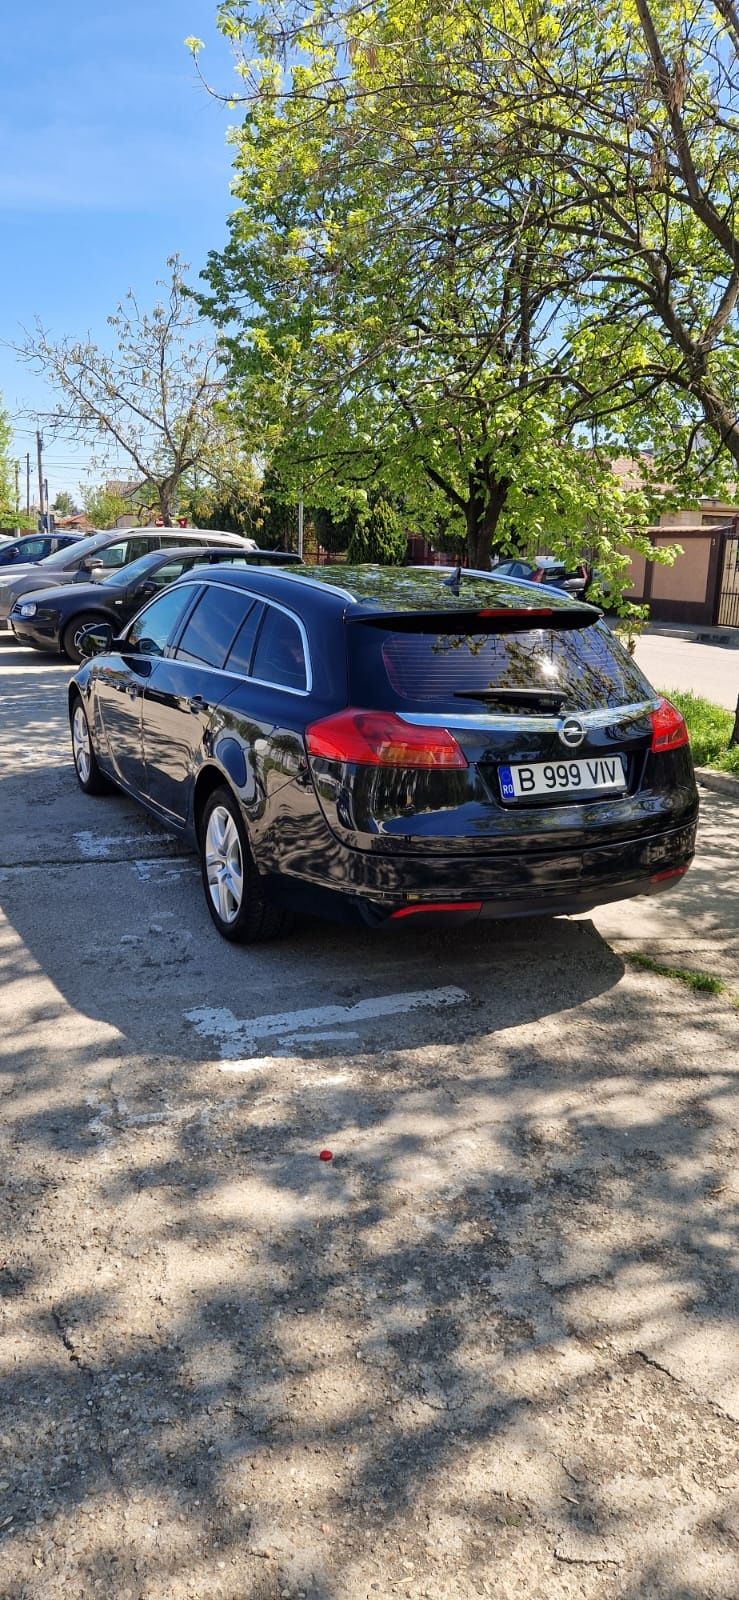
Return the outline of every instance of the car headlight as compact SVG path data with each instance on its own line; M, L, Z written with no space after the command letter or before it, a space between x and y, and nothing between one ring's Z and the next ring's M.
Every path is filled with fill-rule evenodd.
M35 616L37 611L37 605L33 602L25 602L18 605L15 609L18 616L22 618L29 618Z

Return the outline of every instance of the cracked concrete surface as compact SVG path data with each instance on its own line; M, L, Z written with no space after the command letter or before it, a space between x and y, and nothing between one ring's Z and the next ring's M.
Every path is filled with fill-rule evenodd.
M731 847L738 812L719 796L705 797L700 864L675 894L577 919L388 940L311 924L282 945L251 952L224 947L210 927L190 859L121 796L95 802L79 795L68 762L64 717L65 669L0 645L4 716L0 739L0 1373L0 1596L5 1600L228 1600L523 1597L527 1600L734 1600L739 1559L736 1100L738 1013L724 997L701 996L622 962L628 948L705 967L735 980L736 880ZM255 1051L246 1074L223 1073L223 1038L191 1015L231 1019ZM466 999L394 1014L386 998L453 987ZM290 1030L293 1013L320 1017L314 1029Z

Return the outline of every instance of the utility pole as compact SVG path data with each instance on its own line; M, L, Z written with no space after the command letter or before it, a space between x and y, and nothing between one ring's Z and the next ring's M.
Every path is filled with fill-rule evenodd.
M18 460L16 460L15 465L15 506L16 516L19 512L19 482L20 464Z
M51 531L51 517L49 499L48 479L44 478L44 495L46 516L45 523L46 531L50 533Z
M37 430L36 434L39 495L39 511L43 517L44 499L44 488L42 458L43 440L41 432Z
M304 510L302 494L302 489L298 504L298 555L302 560L303 554L304 530Z
M30 452L26 452L26 515L30 514Z

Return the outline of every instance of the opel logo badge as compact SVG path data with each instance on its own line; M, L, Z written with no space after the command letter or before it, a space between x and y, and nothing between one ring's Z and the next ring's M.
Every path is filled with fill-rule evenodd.
M558 731L561 742L569 749L575 749L579 747L585 738L585 731L581 722L576 717L567 717L563 722Z

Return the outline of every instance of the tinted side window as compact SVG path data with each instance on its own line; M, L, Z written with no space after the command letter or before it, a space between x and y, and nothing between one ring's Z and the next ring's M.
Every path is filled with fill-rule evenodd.
M137 616L127 634L127 649L135 653L152 656L159 656L163 654L167 643L179 619L192 598L192 590L188 587L169 590L152 602Z
M252 604L251 596L212 583L204 591L188 621L176 652L178 659L219 668L223 667L236 633Z
M122 540L94 552L95 560L100 562L105 568L113 568L125 565L129 558L127 554L129 541ZM139 550L139 554L144 552Z
M252 669L253 678L283 687L304 690L307 686L307 676L302 637L296 622L284 612L268 605L264 622L260 632Z
M160 589L165 587L175 581L192 563L184 558L174 560L148 574L144 574L141 580Z
M19 541L17 548L17 555L14 559L30 561L39 560L44 558L52 552L52 540L48 537L40 537Z
M264 610L263 604L255 601L237 634L228 656L226 665L229 671L242 673L247 677L250 673L255 639Z
M143 555L161 547L163 541L157 536L146 535L127 539L125 553L125 564L137 559Z

